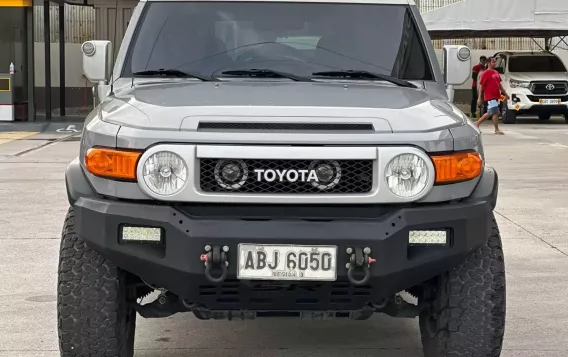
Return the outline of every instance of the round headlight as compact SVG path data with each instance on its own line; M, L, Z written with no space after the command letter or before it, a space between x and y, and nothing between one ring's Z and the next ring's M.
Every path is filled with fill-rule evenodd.
M153 154L144 162L143 171L143 180L150 190L159 195L171 195L180 191L184 186L188 177L188 172L187 167L183 159L178 155L172 152L162 151Z
M419 195L426 187L428 183L428 168L426 162L420 156L413 154L402 154L393 158L386 167L385 174L386 183L390 191L397 196L404 198L410 198Z

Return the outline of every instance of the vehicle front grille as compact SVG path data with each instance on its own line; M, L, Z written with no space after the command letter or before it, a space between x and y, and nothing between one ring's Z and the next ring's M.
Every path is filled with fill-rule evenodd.
M550 82L542 81L537 82L532 82L530 88L533 93L537 95L560 95L568 93L568 82L560 82L548 81Z
M241 193L268 194L361 194L368 193L372 190L373 182L373 160L282 160L248 159L243 160L229 159L200 159L200 188L203 192L218 193L236 192ZM313 179L317 176L319 182Z
M550 96L539 96L527 95L527 97L531 102L535 102L538 103L540 99L551 99L551 98ZM561 102L567 102L568 100L568 96L566 95L563 96L559 95L560 96L551 97L555 99L557 99L557 98L561 100Z

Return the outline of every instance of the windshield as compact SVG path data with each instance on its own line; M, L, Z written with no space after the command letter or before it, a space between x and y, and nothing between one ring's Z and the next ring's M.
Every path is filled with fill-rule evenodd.
M313 79L313 72L336 70L363 70L409 80L431 80L433 75L423 42L416 27L408 6L397 5L270 2L151 2L147 4L129 51L123 75L131 77L133 73L151 70L170 70L175 69L204 76L225 77L224 71L259 69L277 71Z
M509 65L509 72L566 72L566 68L562 62L558 57L554 56L516 56L510 58Z

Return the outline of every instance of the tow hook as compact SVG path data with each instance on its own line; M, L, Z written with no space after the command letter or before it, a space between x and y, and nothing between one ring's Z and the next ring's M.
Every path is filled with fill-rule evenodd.
M213 246L208 245L204 247L206 253L200 256L200 260L204 262L205 268L205 275L208 280L214 283L219 283L223 282L226 278L228 273L228 267L229 263L227 259L227 253L230 247L226 246L213 245ZM218 277L213 277L210 271L216 268L218 268L222 271Z
M370 277L370 265L376 261L376 260L370 257L371 251L372 250L368 247L363 248L358 247L354 248L347 248L346 252L350 255L349 262L345 265L348 270L348 278L350 282L354 285L361 285L366 284ZM364 273L364 277L359 280L355 279L353 275L356 270L362 270Z

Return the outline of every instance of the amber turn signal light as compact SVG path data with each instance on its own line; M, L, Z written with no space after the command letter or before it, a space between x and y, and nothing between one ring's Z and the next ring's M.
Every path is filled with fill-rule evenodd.
M467 152L465 153L456 153L441 155L431 156L436 171L435 180L435 184L443 184L461 182L473 179L480 175L483 167L483 161L478 153L474 152Z
M106 148L92 148L88 150L85 158L86 168L91 174L98 176L123 180L136 181L136 165L141 154L140 152L124 151Z

